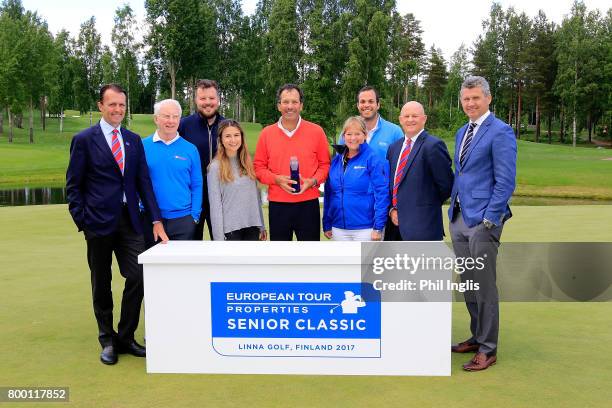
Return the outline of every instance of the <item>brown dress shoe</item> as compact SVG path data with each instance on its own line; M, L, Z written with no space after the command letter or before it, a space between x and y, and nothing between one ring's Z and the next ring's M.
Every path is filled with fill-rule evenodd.
M480 352L475 355L471 361L463 365L464 370L469 371L480 371L486 369L492 365L496 363L496 355L489 356L485 353Z
M465 341L451 346L451 351L457 353L461 353L476 352L479 348L479 344L475 343L471 343L467 341Z

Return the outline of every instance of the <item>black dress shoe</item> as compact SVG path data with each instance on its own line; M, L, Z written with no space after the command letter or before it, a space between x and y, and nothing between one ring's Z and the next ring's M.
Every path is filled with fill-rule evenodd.
M107 346L105 347L104 347L100 355L100 361L104 364L109 365L113 365L117 363L118 359L118 357L113 346Z
M137 357L146 357L146 348L140 345L135 341L133 340L128 343L121 344L118 348L118 352L121 354L130 354Z

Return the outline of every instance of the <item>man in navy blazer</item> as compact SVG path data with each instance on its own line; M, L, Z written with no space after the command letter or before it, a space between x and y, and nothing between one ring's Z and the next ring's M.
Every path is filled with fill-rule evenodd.
M140 136L120 126L125 114L126 93L119 85L112 84L101 87L98 107L103 116L99 123L75 135L71 142L69 163L66 176L67 197L70 213L79 231L83 231L87 245L87 258L91 274L93 305L99 331L99 341L103 349L99 359L106 364L116 364L118 353L128 353L141 357L145 357L146 349L134 341L134 332L138 325L143 294L142 266L138 264L137 257L145 249L138 204L140 199L155 221L154 234L164 242L168 240L160 222L161 218L150 180L143 147ZM113 252L116 257L121 275L126 279L123 294L120 320L117 333L113 328L113 304L111 288L112 273L111 268Z
M386 155L390 165L390 181L389 185L392 205L385 233L385 241L438 241L443 239L442 203L450 196L453 180L450 155L444 142L423 130L427 119L422 105L414 100L405 104L401 110L399 120L404 132L405 137L391 144Z
M458 130L455 136L455 177L449 210L450 230L455 253L458 258L480 258L484 263L484 267L467 269L461 276L463 282L471 281L478 284L478 290L464 292L466 304L470 317L471 338L451 347L452 352L476 352L475 356L463 366L466 371L479 371L489 367L496 362L499 325L498 291L496 285L496 257L504 222L512 216L508 203L515 188L517 145L512 128L494 116L489 110L491 95L488 82L483 77L471 76L462 83L461 100L463 109L470 121Z

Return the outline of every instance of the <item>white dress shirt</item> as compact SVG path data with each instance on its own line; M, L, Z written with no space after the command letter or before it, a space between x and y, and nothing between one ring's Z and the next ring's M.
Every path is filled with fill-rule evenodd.
M370 130L367 133L366 142L369 144L373 136L373 135L378 128L380 120L380 115L377 115L377 118L375 126Z
M477 126L474 127L472 141L476 137L477 133L480 128L482 124L487 118L490 114L492 112L488 111L480 117L475 121L469 123L473 123ZM459 151L459 154L461 154L466 138L467 133L469 130L469 124L466 130L466 131L462 140L461 147Z
M120 126L117 128L114 127L105 121L103 117L100 120L100 126L102 130L104 136L112 154L112 142L113 130L117 129L118 130L117 136L121 147L123 158L123 164L124 168L123 170L124 174L127 165L125 148L121 132ZM123 202L126 203L127 199L125 193L123 195Z
M104 120L104 118L100 118L100 126L102 130L104 136L111 152L112 152L112 142L113 130L117 129L118 133L117 135L123 154L124 172L127 164L126 159L125 148L121 132L120 126L116 128L111 125Z
M408 145L407 141L408 139L406 136L402 145L402 148L398 157L398 162L397 160L396 168L394 174L394 181L397 176L397 170L399 166L400 161L399 158L401 158L402 154L407 147ZM424 130L425 129L421 129L416 135L410 138L411 142L411 148L415 146L414 145L416 141L420 135Z

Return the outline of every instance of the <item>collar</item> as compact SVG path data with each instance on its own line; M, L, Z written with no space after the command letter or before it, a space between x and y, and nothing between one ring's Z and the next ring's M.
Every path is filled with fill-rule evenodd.
M470 123L474 123L476 124L476 128L480 127L482 124L488 117L491 113L492 112L488 111L487 112L477 119L476 121Z
M375 125L372 129L367 132L366 139L366 143L370 143L374 135L378 130L381 118L379 114L377 112L377 119Z
M414 136L409 138L411 141L411 143L413 147L415 143L419 136L423 133L424 129L422 129ZM405 146L408 138L405 134L404 143Z
M277 123L278 127L288 136L290 137L294 135L295 133L299 128L301 124L302 118L301 120L301 115L300 115L295 129L291 131L287 130L282 124L282 117L280 118L279 119Z
M102 131L104 135L110 135L115 128L119 131L119 136L121 136L121 131L120 126L116 128L111 125L102 118L101 118L99 123Z
M368 136L369 136L378 130L381 119L381 117L377 112L377 118L375 126L370 130L368 132Z
M153 142L162 142L166 145L169 146L180 138L180 136L177 131L177 133L174 138L169 141L166 141L161 138L156 130L153 136Z

